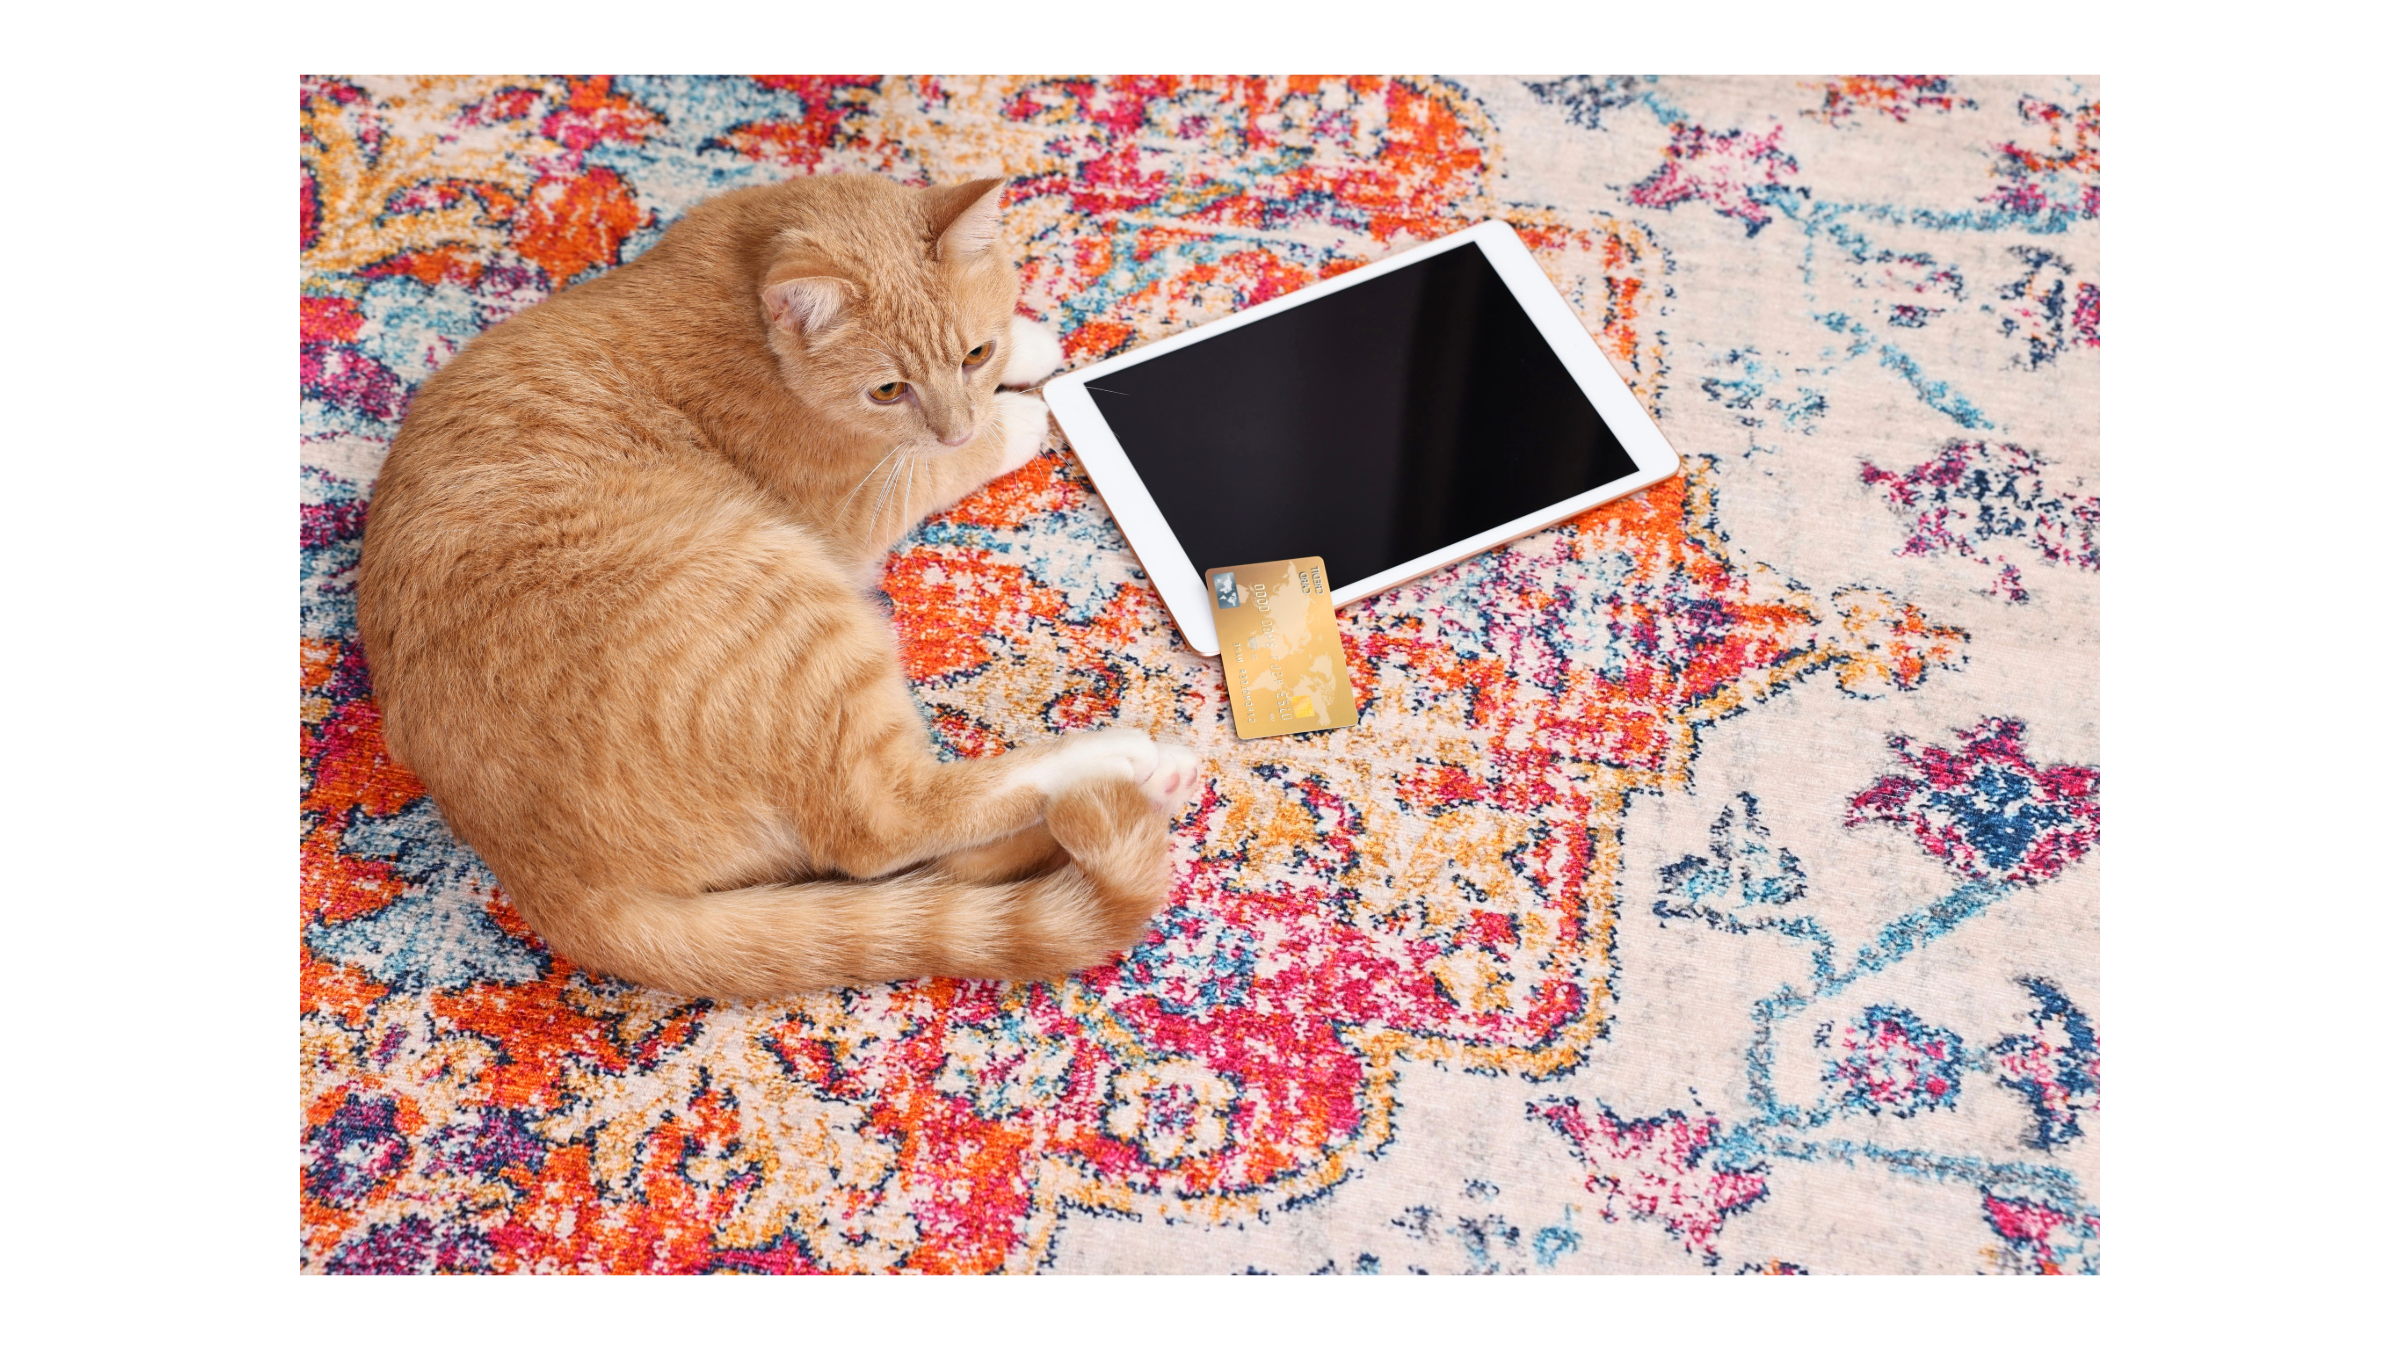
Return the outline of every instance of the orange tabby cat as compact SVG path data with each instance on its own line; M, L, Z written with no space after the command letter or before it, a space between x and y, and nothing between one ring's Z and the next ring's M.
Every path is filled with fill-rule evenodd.
M374 491L359 578L358 616L388 742L554 950L590 968L690 995L755 996L929 974L1005 979L1049 977L1096 962L1136 941L1169 885L1166 814L1197 782L1196 756L1125 729L1080 735L987 758L940 762L907 690L883 616L866 595L887 549L919 518L1031 459L1048 427L1039 398L1005 391L1057 368L1057 341L1015 313L1016 272L999 252L999 181L917 190L856 174L736 191L696 207L637 261L548 300L481 335L419 391Z

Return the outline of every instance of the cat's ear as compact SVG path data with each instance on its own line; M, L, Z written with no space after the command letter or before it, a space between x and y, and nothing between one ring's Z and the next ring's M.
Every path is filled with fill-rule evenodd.
M1006 179L990 178L952 186L927 189L928 216L937 259L944 262L971 260L986 251L998 240L1000 229L1000 202Z
M771 322L798 336L804 337L822 330L836 318L848 299L848 283L837 277L818 275L803 275L771 280L762 290L761 299Z

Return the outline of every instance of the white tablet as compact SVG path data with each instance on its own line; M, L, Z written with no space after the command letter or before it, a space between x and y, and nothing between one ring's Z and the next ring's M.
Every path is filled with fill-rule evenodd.
M1206 655L1219 651L1203 569L1318 555L1338 608L1674 475L1679 459L1506 222L1489 221L1047 382L1041 393L1190 645Z

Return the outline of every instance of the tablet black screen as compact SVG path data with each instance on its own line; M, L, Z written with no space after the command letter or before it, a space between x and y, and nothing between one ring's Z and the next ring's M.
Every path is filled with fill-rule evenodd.
M1635 465L1478 248L1470 244L1113 374L1086 388L1196 568L1321 555L1336 589L1632 473Z

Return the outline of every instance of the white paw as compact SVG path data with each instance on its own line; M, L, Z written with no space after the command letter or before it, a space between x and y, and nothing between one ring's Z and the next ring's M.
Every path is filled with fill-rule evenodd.
M1188 800L1200 777L1200 762L1196 752L1184 745L1158 745L1156 768L1141 784L1143 791L1160 810L1173 811Z
M1133 730L1115 729L1065 737L1052 752L1038 758L1018 772L1018 780L1053 798L1084 782L1118 779L1140 784L1152 777L1160 763L1160 748L1147 737Z
M1023 387L1035 383L1059 369L1064 361L1063 349L1055 336L1039 324L1017 315L1012 321L1010 357L1000 376L1000 381L1004 386Z
M1048 431L1049 415L1047 404L1036 396L1014 393L1002 393L995 396L996 413L1003 433L1002 460L995 477L1010 473L1029 462L1039 454Z

